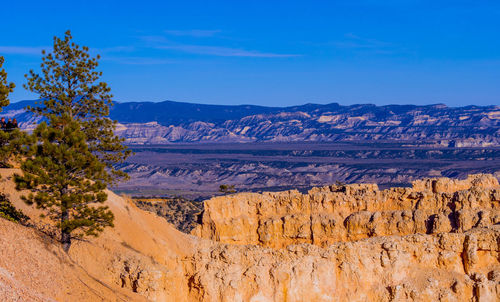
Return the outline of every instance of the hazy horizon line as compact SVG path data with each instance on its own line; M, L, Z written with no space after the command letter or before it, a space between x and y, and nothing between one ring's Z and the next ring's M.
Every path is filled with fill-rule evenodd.
M458 108L474 106L477 107L496 107L500 108L500 106L496 104L481 105L471 104L464 105L458 106L453 106L449 105L444 102L432 103L425 104L405 103L393 103L377 104L368 102L352 103L348 104L337 101L327 102L317 102L305 101L304 103L287 105L277 106L269 106L265 105L244 103L240 104L227 104L207 103L192 101L179 101L167 99L166 100L156 101L112 101L115 103L125 104L128 103L158 103L169 102L189 104L197 105L218 106L235 106L252 106L256 107L277 108L281 108L298 107L308 105L318 105L323 106L335 104L345 107L360 105L372 105L377 107L392 106L414 106L418 107L431 106L444 106L450 108ZM24 102L34 102L41 99L24 99L22 100L11 101L10 104Z

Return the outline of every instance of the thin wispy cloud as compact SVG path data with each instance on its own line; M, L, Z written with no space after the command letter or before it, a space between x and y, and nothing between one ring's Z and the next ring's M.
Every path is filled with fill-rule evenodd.
M410 54L414 53L414 52L400 45L393 43L371 38L362 37L352 33L344 34L344 39L328 43L330 45L332 45L338 49L344 49L359 53L366 53L378 55Z
M155 45L163 43L167 43L171 42L164 37L165 36L153 35L141 35L143 36L138 36L137 38L151 45Z
M37 47L23 46L0 46L0 54L30 55L41 55L43 49L47 51L51 52L53 48L52 46ZM114 53L131 52L135 50L135 47L131 46L115 46L117 47L101 48L90 48L91 53L99 54Z
M161 58L143 57L121 57L107 56L103 56L101 60L126 65L158 65L171 64L176 62L173 60L165 59Z
M184 44L179 44L175 45L168 45L158 46L155 48L162 49L174 50L187 53L203 55L219 56L226 57L249 57L272 58L278 58L295 57L300 56L295 54L285 54L264 52L235 48L215 46L192 45Z
M40 47L20 46L0 46L0 55L3 54L25 55L40 55L43 49L49 49L49 47Z
M185 44L172 41L163 36L153 35L138 37L148 45L120 46L92 49L91 52L95 54L99 54L103 56L102 60L131 65L144 65L167 64L173 63L173 61L168 59L145 57L139 57L127 56L125 57L114 55L122 53L133 53L145 48L167 50L177 51L191 54L226 57L272 58L284 58L297 57L302 56L297 54L286 54L270 52L265 52L240 48L220 46L189 44ZM8 46L0 46L0 54L33 55L40 55L43 49L50 51L51 47ZM215 34L221 31L215 30L203 30L173 31L166 31L173 35L182 36L207 37Z
M167 35L178 36L203 37L211 37L221 32L221 30L205 30L194 29L190 30L166 30L164 31Z
M299 54L285 54L270 52L265 52L254 50L250 50L242 48L238 48L221 46L190 44L181 43L170 40L163 36L151 35L146 36L141 36L140 39L147 43L147 47L158 49L178 51L191 54L215 56L226 57L238 57L271 58L276 58L299 57Z
M132 52L136 50L136 47L132 46L113 46L115 47L99 48L94 51L100 53L102 54L105 53L115 53Z

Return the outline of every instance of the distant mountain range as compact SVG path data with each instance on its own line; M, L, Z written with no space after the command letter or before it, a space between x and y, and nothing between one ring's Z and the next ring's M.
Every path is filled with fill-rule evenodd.
M125 138L128 144L161 144L203 142L211 143L222 142L355 142L403 142L414 146L431 145L447 147L471 147L500 146L500 106L482 106L448 107L442 104L421 106L411 105L394 105L378 106L370 104L343 106L336 103L326 104L309 104L287 107L271 107L248 105L231 106L198 104L168 101L162 102L139 102L115 103L109 116L119 122L117 133ZM22 128L31 129L39 120L23 109L28 105L32 105L35 101L21 101L10 105L4 109L0 116L17 118Z

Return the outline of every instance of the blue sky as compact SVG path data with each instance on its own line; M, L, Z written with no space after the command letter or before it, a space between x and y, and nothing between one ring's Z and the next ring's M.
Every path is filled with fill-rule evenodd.
M17 87L11 101L37 98L22 88L25 73L30 69L37 69L41 61L40 49L50 49L53 35L61 36L70 28L77 43L88 46L102 57L100 68L117 101L157 101L168 100L220 104L250 104L283 106L307 103L328 103L421 104L444 103L450 106L500 104L500 1L420 1L416 0L306 1L144 1L11 1L2 4L2 18L0 52L6 59L5 67Z

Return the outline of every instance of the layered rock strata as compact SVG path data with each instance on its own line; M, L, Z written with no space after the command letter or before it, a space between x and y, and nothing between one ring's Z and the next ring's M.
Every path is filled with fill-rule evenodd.
M63 254L57 243L27 228L7 222L0 223L0 301L76 301L125 301L247 301L251 302L286 301L500 301L500 187L497 180L489 175L473 175L465 180L431 179L415 182L412 188L395 188L381 191L374 185L340 185L312 189L307 195L292 191L277 193L252 194L244 193L206 200L202 223L193 232L200 237L184 234L176 230L162 218L141 210L132 203L110 192L107 204L115 215L115 228L106 230L100 238L75 242L68 255ZM2 171L0 189L15 204L32 217L37 217L37 210L24 205L8 179L14 171Z
M195 273L190 287L197 300L218 301L500 301L500 187L496 178L490 175L472 175L464 180L454 180L445 178L429 179L414 182L412 188L396 188L380 191L376 185L337 185L311 189L307 195L292 191L276 193L252 194L248 193L216 198L206 201L202 224L194 230L193 234L226 244L220 245L204 244L193 259Z
M377 237L353 242L339 242L324 248L308 244L291 245L282 249L272 249L249 245L223 245L203 244L192 259L190 271L195 272L189 276L190 297L195 301L376 301L498 301L500 296L500 273L498 240L500 236L500 228L495 226L491 228L479 228L463 233L442 233L435 236L419 234L404 236Z
M192 233L198 236L230 244L251 244L274 248L282 248L292 244L307 243L325 247L337 242L354 241L371 237L396 235L401 236L415 234L430 234L467 231L474 227L486 227L500 222L500 189L497 179L490 175L470 175L466 180L452 180L445 178L430 179L415 181L411 188L393 188L380 191L375 184L335 185L312 189L306 194L302 194L297 191L258 194L254 193L246 193L214 198L205 202L205 210L201 224Z

